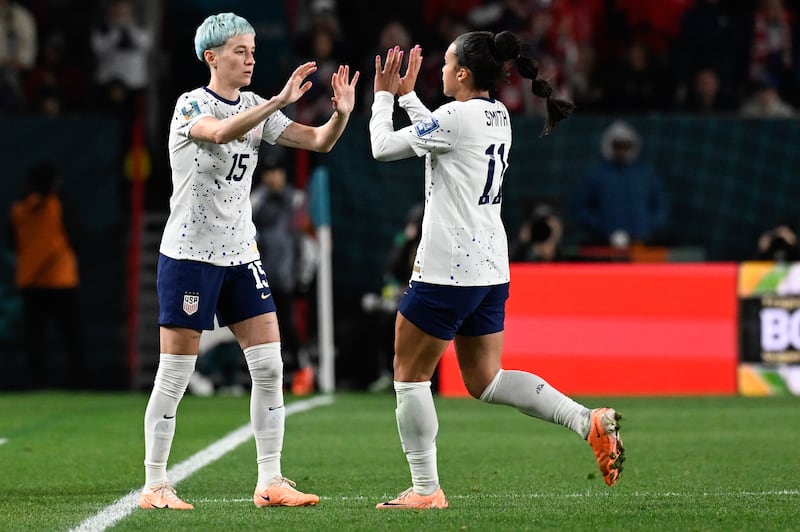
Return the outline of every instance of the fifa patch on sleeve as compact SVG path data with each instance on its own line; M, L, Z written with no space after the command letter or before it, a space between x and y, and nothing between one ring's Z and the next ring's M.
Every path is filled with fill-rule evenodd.
M197 101L192 101L184 105L181 109L181 113L186 121L190 120L195 117L200 115L201 112Z
M418 137L422 137L438 129L439 123L433 115L420 122L415 125L415 130Z

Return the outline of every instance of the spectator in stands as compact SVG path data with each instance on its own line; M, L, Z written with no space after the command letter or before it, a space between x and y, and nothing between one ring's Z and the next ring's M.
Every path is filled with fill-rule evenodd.
M47 386L47 331L50 324L55 324L64 346L68 360L69 387L77 389L84 388L87 382L87 368L85 360L80 308L78 299L79 275L77 259L67 227L69 217L65 217L59 191L61 178L55 167L45 162L30 168L24 197L13 204L10 216L13 246L16 253L16 285L22 296L23 339L33 387Z
M551 201L537 200L527 209L529 213L521 225L516 242L512 246L509 254L511 262L551 262L561 259L561 251L560 247L563 235L563 222Z
M34 65L37 54L37 26L33 15L19 3L9 0L0 0L0 112L18 112L25 109L24 80L25 75Z
M80 111L85 109L87 82L84 72L70 61L71 50L67 46L67 42L61 34L56 33L47 38L42 48L40 59L36 65L26 78L26 91L29 108L33 111L52 116L67 112L73 112Z
M573 68L568 74L569 91L578 109L585 113L601 109L605 99L604 87L598 67L598 57L594 46L586 44L579 46L576 50L576 56Z
M794 108L781 98L775 82L771 79L766 79L754 84L753 92L740 109L740 113L742 117L751 118L790 118L796 115Z
M793 62L793 54L792 15L784 5L783 0L759 0L758 8L753 19L752 39L750 47L749 76L750 81L756 82L769 79L782 97L786 97L794 86L792 76Z
M307 203L305 193L288 183L285 163L275 159L269 159L255 172L256 180L251 196L253 219L256 229L256 240L262 259L262 264L269 277L269 286L280 318L279 325L286 383L295 395L306 395L314 391L313 370L305 348L301 343L296 324L295 298L311 284L314 267L309 268L305 262L309 259L304 254L305 247L303 240L306 236L304 229L308 224Z
M349 48L348 44L343 34L335 0L312 0L308 6L308 13L298 25L294 42L294 49L299 56L306 59L312 56L314 52L313 36L318 32L322 32L328 35L332 39L336 57L345 56Z
M137 21L133 3L129 0L113 0L109 6L104 22L91 31L91 45L95 56L96 64L95 81L100 91L101 103L110 109L124 111L135 108L133 102L136 96L143 93L149 81L148 64L149 53L153 43L152 33Z
M736 110L736 103L730 99L729 94L721 90L719 77L715 69L711 67L702 68L695 74L691 88L691 91L685 103L679 107L680 110L694 114L705 115L732 112Z
M688 94L694 74L702 68L711 67L716 71L724 97L738 103L741 99L743 93L750 31L748 18L751 13L747 7L747 2L732 2L720 0L697 0L686 9L681 18L680 34L674 44L673 52L675 72L679 86L678 92Z
M642 141L638 133L626 122L617 119L602 134L600 145L602 160L589 168L582 180L578 182L573 200L573 214L578 228L586 233L587 243L625 248L633 243L656 244L664 242L669 215L667 194L661 177L653 167L640 159Z
M634 40L622 49L620 60L608 70L604 86L605 104L607 109L617 112L649 112L668 109L672 104L672 84L664 65L656 55L641 40Z

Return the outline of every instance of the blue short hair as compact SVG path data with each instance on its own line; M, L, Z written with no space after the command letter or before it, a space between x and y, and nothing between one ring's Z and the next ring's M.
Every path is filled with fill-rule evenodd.
M252 25L245 19L233 13L221 13L216 15L212 15L206 18L197 28L194 40L195 51L197 56L200 61L205 62L204 57L204 51L221 46L229 39L237 35L250 34L255 35L255 31Z

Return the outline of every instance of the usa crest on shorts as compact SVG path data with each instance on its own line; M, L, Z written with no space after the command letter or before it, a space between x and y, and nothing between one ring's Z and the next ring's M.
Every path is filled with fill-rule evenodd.
M199 293L186 292L183 297L183 303L182 308L184 312L188 315L192 315L198 311L199 305Z

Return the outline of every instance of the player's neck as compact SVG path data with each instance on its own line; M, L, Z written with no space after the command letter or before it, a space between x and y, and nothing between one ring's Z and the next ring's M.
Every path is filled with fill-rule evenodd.
M212 91L219 96L231 101L236 101L239 96L239 87L233 86L229 86L212 77L211 81L207 85L208 89Z
M454 99L461 102L476 98L480 98L489 99L490 95L488 90L482 90L468 89L464 88L464 89L458 92L454 97Z

